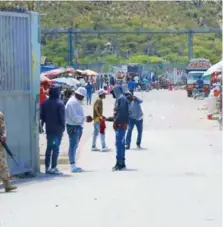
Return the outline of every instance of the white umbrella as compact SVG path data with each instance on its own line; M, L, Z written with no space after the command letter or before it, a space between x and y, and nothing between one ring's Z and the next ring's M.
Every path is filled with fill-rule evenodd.
M96 72L92 70L87 69L87 71L86 69L83 73L88 76L97 76L97 72Z
M79 84L80 86L80 81L76 80L78 79L70 78L66 78L67 80L66 81L67 85L77 87Z
M82 70L80 70L78 69L74 71L76 72L76 73L81 75L85 72Z
M52 80L56 83L63 84L67 85L71 87L77 87L80 83L79 81L73 78L69 78L62 77L58 78Z
M214 73L217 73L222 72L223 66L223 60L211 66L203 75L204 76L210 75Z
M56 83L62 84L66 84L66 78L64 77L60 77L52 80Z

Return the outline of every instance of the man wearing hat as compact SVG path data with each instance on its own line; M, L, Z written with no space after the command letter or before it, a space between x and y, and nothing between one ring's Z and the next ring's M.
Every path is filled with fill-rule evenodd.
M98 98L95 102L93 108L93 109L94 129L92 147L92 151L97 151L101 150L97 148L96 144L97 138L100 132L101 143L102 147L102 151L105 152L111 150L106 146L105 139L105 130L101 130L101 129L103 126L103 124L105 128L105 119L103 116L103 102L102 100L106 98L106 93L104 89L100 89L98 92Z
M65 107L66 121L67 132L69 137L69 152L68 150L70 164L71 166L71 172L82 172L81 168L76 166L76 162L75 157L76 157L76 153L80 139L82 135L83 127L85 120L84 112L82 104L82 102L86 96L87 92L85 88L83 87L79 87L75 92L73 96L69 99ZM86 120L90 122L89 117L88 116Z

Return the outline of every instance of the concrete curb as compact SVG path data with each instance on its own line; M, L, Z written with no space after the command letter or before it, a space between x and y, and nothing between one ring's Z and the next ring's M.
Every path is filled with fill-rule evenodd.
M69 164L69 158L66 156L60 156L58 159L58 164L61 165L65 164ZM40 156L40 164L43 165L45 164L45 157L44 156Z

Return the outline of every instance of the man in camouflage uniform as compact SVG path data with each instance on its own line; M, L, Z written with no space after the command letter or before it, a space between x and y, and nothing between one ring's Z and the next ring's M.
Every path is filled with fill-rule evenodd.
M0 180L2 180L4 185L5 191L8 192L18 189L16 188L18 187L10 185L9 180L10 180L10 176L8 168L7 163L5 152L3 147L0 141ZM4 116L2 112L0 112L0 140L2 141L6 141L5 128Z

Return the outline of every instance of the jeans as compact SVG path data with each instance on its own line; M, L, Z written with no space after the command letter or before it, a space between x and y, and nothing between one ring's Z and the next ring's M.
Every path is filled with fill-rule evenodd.
M129 89L130 92L133 96L134 94L134 90L133 89Z
M139 147L141 144L142 135L143 129L143 120L139 120L131 119L130 117L129 121L128 130L126 138L126 145L129 146L130 146L131 142L132 131L135 125L136 125L136 127L138 132L137 141L136 143Z
M41 121L39 121L39 132L40 134L44 133L44 131Z
M91 93L87 93L87 98L86 96L87 102L87 104L91 104L92 98L92 94Z
M92 148L95 148L96 146L96 141L99 134L100 133L101 142L102 148L105 148L106 147L105 138L105 134L101 134L100 131L100 122L94 122L94 130L93 137Z
M67 131L71 129L73 130L73 133L68 133L69 139L69 149L68 151L70 164L75 164L76 152L76 151L78 147L81 136L82 136L83 128L80 126L67 125Z
M126 130L124 129L116 129L115 133L116 135L116 156L117 162L122 163L126 162L125 161L125 138Z
M62 138L62 134L61 136L51 134L47 134L47 147L45 155L45 166L46 170L48 170L50 166L51 156L52 153L52 161L51 168L56 168L57 166L57 162L59 154L59 149L61 142Z

